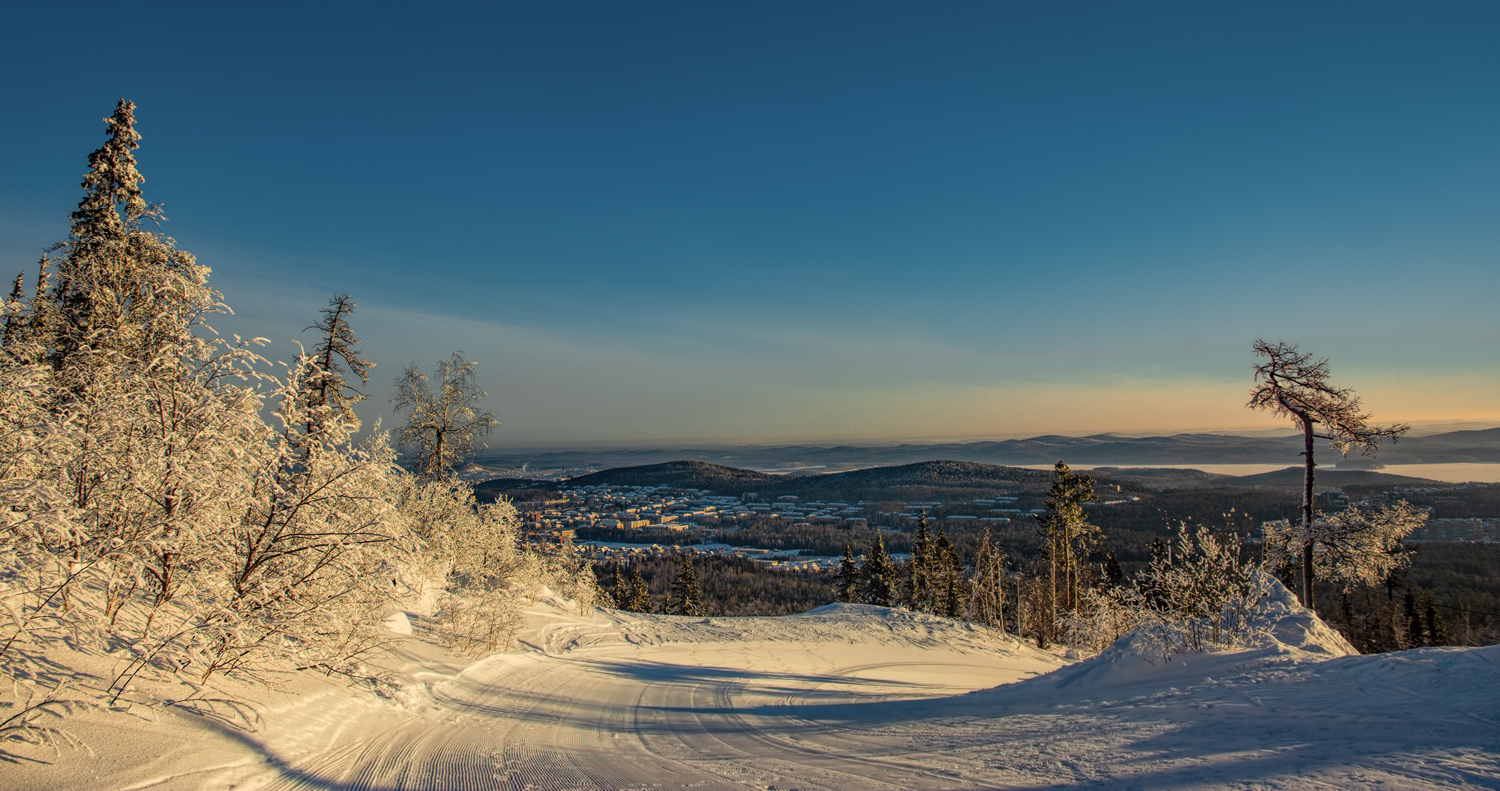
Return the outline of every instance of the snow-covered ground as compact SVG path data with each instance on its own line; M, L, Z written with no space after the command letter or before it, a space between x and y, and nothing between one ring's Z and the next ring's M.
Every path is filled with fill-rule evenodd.
M899 611L845 604L780 618L686 618L601 611L580 617L564 603L545 599L531 609L521 651L465 663L422 639L422 619L399 652L401 690L385 699L310 677L279 693L258 692L260 716L246 719L224 706L136 714L84 713L68 725L89 747L34 755L52 762L0 765L0 789L549 789L1389 788L1500 787L1500 648L1423 650L1369 657L1349 656L1341 640L1304 612L1288 612L1261 648L1185 656L1153 665L1118 647L1076 663L980 627Z

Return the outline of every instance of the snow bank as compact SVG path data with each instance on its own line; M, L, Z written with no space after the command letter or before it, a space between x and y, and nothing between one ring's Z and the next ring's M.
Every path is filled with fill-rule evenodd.
M1024 689L1006 690L1006 696L1017 702L1029 699L1052 702L1065 698L1088 697L1095 694L1117 695L1129 687L1171 687L1272 666L1325 660L1359 653L1341 635L1308 610L1279 582L1270 580L1265 598L1256 606L1249 623L1248 634L1240 646L1174 653L1163 659L1162 638L1149 626L1130 631L1098 654L1023 683Z
M994 655L998 652L1041 659L1055 666L1060 660L1052 653L1038 650L1031 644L990 627L907 610L859 604L830 604L799 614L774 617L699 617L640 614L606 611L616 621L621 639L632 645L659 646L672 644L783 643L835 643L870 646L897 646Z

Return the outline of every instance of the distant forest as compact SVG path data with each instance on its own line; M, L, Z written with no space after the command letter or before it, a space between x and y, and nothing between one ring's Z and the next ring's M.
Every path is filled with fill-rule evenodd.
M797 491L802 500L869 502L869 526L762 517L734 521L730 532L692 531L665 536L659 532L582 529L577 538L644 543L717 541L772 550L801 550L804 555L840 556L847 542L857 557L864 553L882 525L885 550L900 556L912 552L913 525L893 512L914 501L943 503L926 510L933 532L947 535L963 563L972 564L980 539L988 533L1013 574L1033 567L1043 546L1042 532L1031 515L1015 515L1005 524L945 517L986 515L991 508L970 501L1005 491L1015 496L1014 510L1041 507L1046 495L1031 479L1047 474L971 463L943 462L778 480L774 486L762 475L698 461L598 473L596 481L658 481L665 475L686 474L702 488L730 489L756 484L756 499L771 500L784 491ZM1236 545L1248 561L1260 562L1260 524L1297 515L1301 500L1296 487L1281 483L1284 473L1256 476L1259 486L1233 485L1237 479L1191 471L1109 470L1098 480L1101 502L1087 507L1087 519L1102 530L1099 544L1084 560L1094 578L1103 579L1111 555L1128 578L1147 568L1155 550L1184 524L1207 526ZM1316 588L1320 615L1366 650L1379 650L1379 641L1364 633L1358 613L1404 606L1402 591L1426 591L1448 624L1450 640L1456 644L1500 643L1500 545L1425 543L1406 547L1413 561L1396 582L1402 589L1354 590L1347 596L1327 583ZM739 558L695 558L709 611L720 616L800 612L833 601L832 575L776 570ZM1431 508L1434 518L1500 518L1500 486L1437 486L1432 491L1403 493L1413 504ZM1405 479L1365 472L1322 476L1320 490L1343 490L1351 500L1380 496ZM679 559L669 557L638 561L658 603L677 571ZM607 590L612 572L608 565L594 568Z
M691 561L699 584L701 597L708 616L766 616L798 613L834 602L833 576L831 572L787 570L769 567L741 557L711 556L693 556ZM652 599L651 612L661 612L667 591L678 576L682 558L681 554L669 553L635 559L629 564L595 563L593 567L600 586L607 593L613 588L616 570L628 582L632 570L639 570L646 582Z

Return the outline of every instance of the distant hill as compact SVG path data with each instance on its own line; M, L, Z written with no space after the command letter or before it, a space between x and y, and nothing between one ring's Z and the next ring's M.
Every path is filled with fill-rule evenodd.
M860 499L871 497L915 497L925 494L973 494L1045 486L1050 480L1051 472L971 462L944 460L817 475L788 476L763 473L699 461L679 460L660 464L611 469L570 479L565 483L580 486L594 485L665 486L706 489L719 494L738 495L751 492L768 496L795 495L802 497L842 497Z
M704 489L724 494L738 494L784 481L785 477L706 462L690 460L677 460L658 464L610 469L570 479L566 483L576 486L605 485L632 486L664 486L685 488Z
M866 493L889 492L909 496L917 494L917 490L970 490L983 491L1008 490L1045 486L1051 481L1052 472L974 462L947 460L936 460L896 466L876 467L844 472L784 479L766 488L769 493L813 496L835 495L845 497L856 497L855 492Z
M725 495L752 493L765 497L795 495L803 499L948 499L985 496L1000 491L1043 491L1051 482L1052 471L954 460L940 460L816 475L776 475L700 461L680 460L658 464L617 468L569 479L565 485L662 486L701 489ZM1232 476L1178 468L1100 468L1088 471L1102 485L1120 484L1139 490L1234 488L1294 488L1302 486L1302 467L1292 467L1256 475ZM1440 481L1368 471L1319 468L1315 480L1320 490L1357 486L1444 486ZM477 491L490 497L501 492L515 499L528 499L526 490L549 490L558 484L522 479L499 479L478 485Z
M1108 479L1118 482L1130 482L1153 489L1177 489L1200 488L1234 485L1237 480L1236 476L1205 472L1201 470L1186 468L1122 467L1096 467L1086 471L1097 479Z
M1320 467L1315 473L1315 486L1319 489L1341 489L1348 486L1452 486L1447 483L1429 479L1383 473L1373 471L1326 469ZM1303 485L1304 468L1299 466L1263 473L1230 478L1230 485L1258 487L1299 487Z

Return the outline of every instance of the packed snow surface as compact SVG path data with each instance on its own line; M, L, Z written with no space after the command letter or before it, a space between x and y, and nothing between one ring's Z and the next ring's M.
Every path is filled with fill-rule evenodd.
M521 651L463 662L424 640L424 618L392 618L393 633L410 633L399 650L399 691L384 698L307 678L277 693L260 693L256 713L204 705L150 712L82 714L68 726L87 746L0 767L0 789L85 789L628 789L1313 788L1500 788L1500 648L1422 650L1358 657L1317 619L1287 603L1266 638L1250 649L1178 655L1167 661L1141 659L1129 636L1096 657L1073 663L988 629L904 611L841 604L780 618L688 618L596 611L582 617L565 603L545 598L531 609Z

